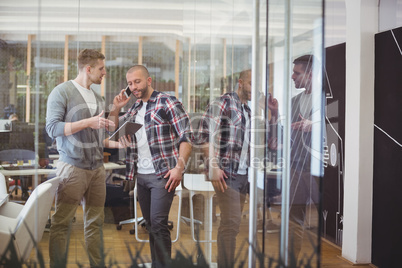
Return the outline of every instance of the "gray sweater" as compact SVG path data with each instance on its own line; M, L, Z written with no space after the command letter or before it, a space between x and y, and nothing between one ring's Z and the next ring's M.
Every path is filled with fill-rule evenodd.
M48 98L47 104L46 125L46 131L51 138L56 138L57 148L60 155L59 160L80 168L87 169L95 169L103 165L103 141L105 134L103 129L95 130L97 129L87 128L68 136L64 136L64 129L66 122L74 122L91 117L90 111L84 99L81 94L70 80L59 85L53 89ZM95 114L97 115L103 110L104 102L98 94L94 92L97 103L97 110Z

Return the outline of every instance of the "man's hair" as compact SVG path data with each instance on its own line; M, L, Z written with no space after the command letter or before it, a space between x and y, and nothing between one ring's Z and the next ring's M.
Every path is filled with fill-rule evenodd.
M250 75L251 75L251 69L246 69L248 70L244 70L240 73L239 78L240 79L244 80L246 78Z
M105 56L103 54L96 50L90 49L85 49L81 51L78 56L78 66L79 70L81 70L87 65L91 65L89 66L94 67L99 59L104 60L105 58Z
M310 54L306 54L308 55L304 55L297 58L293 61L293 64L302 64L304 68L305 71L310 71L312 69L313 59L314 61L314 56Z
M142 70L141 71L144 76L146 76L146 78L150 77L148 69L145 66L141 65L134 65L134 66L130 68L127 72L127 73L131 73L138 70Z

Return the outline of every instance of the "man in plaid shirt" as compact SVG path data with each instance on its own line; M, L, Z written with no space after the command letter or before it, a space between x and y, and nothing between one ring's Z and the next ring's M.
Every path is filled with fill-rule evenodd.
M250 121L251 111L247 104L251 97L251 70L246 70L241 72L238 83L238 91L227 93L211 103L200 122L199 135L197 144L203 144L203 152L208 164L206 166L209 170L208 176L213 184L216 193L221 214L220 215L221 219L217 239L218 247L218 267L234 267L234 260L236 244L236 237L239 232L242 211L249 185L247 171L249 164Z
M171 256L171 239L168 227L168 216L174 195L175 189L181 182L183 173L192 148L193 135L189 118L182 104L174 97L154 90L151 86L152 80L146 67L138 64L128 70L126 76L129 87L132 93L137 99L136 103L119 120L118 113L130 100L124 94L125 88L114 98L113 105L109 117L117 126L119 121L131 121L144 125L132 136L124 136L117 142L109 141L108 147L122 148L127 146L127 177L132 180L136 176L137 182L138 200L149 231L149 236L152 260L152 267L167 267Z

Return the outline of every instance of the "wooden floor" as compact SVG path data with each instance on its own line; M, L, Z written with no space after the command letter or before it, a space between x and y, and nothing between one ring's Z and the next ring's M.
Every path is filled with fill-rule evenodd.
M148 244L135 241L135 235L130 235L129 231L133 228L133 224L123 225L121 230L117 230L116 224L110 223L105 223L104 228L104 243L107 265L113 267L129 267L132 263L130 251L134 256L139 250L142 260L137 263L150 263L150 253ZM89 262L85 251L83 235L83 217L82 208L80 205L76 214L76 220L73 224L73 229L70 242L68 257L68 267L89 267ZM332 267L343 268L352 267L354 266L340 257L341 249L328 242L323 240L321 251L321 267ZM179 251L186 256L196 256L196 244L191 238L191 230L188 225L181 223L179 240L173 244L172 252L173 256ZM247 260L248 252L247 242L248 232L248 216L246 215L242 221L241 230L237 240L237 254L240 260ZM278 253L278 233L267 234L265 238L266 244L266 251L270 257L275 257ZM48 244L49 234L46 230L39 245L39 249L44 257L46 267L49 267L48 248ZM173 240L175 238L177 225L177 215L176 211L177 205L177 199L176 197L172 206L171 219L174 223L174 227L171 232ZM216 243L211 243L212 249L211 264L216 262L217 252ZM138 227L140 238L147 239L147 234L142 227ZM216 232L219 220L219 216L213 227L213 237L216 237ZM36 261L36 251L32 250L30 261ZM204 251L205 244L201 242L201 247ZM369 265L362 265L358 267L373 267ZM263 267L268 267L267 262ZM315 263L310 267L316 267ZM210 267L216 266L214 264Z

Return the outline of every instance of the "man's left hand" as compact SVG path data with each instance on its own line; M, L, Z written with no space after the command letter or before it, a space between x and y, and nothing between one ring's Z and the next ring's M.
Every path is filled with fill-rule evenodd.
M309 120L304 118L300 115L299 115L301 119L300 121L292 123L291 126L292 129L295 130L299 130L305 132L311 132L312 128L312 126L313 122Z

